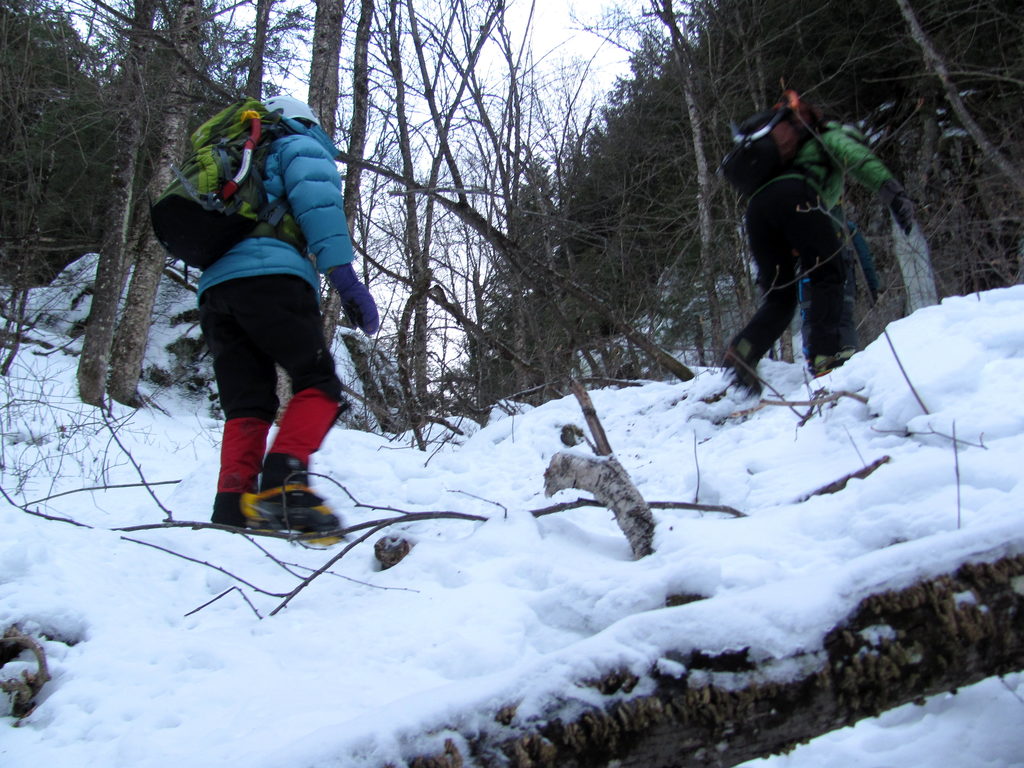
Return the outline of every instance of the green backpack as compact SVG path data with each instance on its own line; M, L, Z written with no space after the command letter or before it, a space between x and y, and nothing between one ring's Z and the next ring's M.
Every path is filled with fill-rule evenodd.
M262 103L254 99L247 99L229 106L200 126L191 136L191 151L180 167L172 166L174 178L151 206L151 220L156 237L168 252L189 266L205 269L241 240L251 236L272 236L289 242L304 253L306 243L283 198L269 205L261 176L271 141L290 132L279 113L270 113Z

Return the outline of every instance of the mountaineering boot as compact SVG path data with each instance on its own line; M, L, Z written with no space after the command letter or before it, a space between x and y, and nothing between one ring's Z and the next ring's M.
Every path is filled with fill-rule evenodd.
M762 383L756 372L758 359L753 357L751 343L746 339L737 336L730 345L725 354L722 365L731 373L733 383L744 393L751 396L760 396L762 391Z
M856 349L850 348L846 348L833 355L815 355L809 366L811 374L815 378L823 376L842 366L854 353Z
M270 422L250 417L231 418L225 422L221 448L220 469L211 519L213 523L235 527L245 527L246 521L240 507L241 494L255 490L263 459Z
M215 524L225 525L240 528L245 527L246 519L241 510L240 502L242 493L230 491L218 491L215 497L211 522Z
M241 509L249 528L278 531L290 530L300 533L322 534L335 533L310 539L310 543L328 547L341 539L337 532L341 527L340 520L318 495L314 493L308 484L307 468L304 462L290 455L278 453L270 453L265 457L259 493L242 493Z

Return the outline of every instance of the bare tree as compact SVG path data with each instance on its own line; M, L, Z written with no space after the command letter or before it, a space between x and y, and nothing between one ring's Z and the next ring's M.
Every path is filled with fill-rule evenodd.
M948 65L923 28L908 0L895 0L909 28L912 39L922 50L927 66L941 82L946 97L961 123L984 154L985 158L996 166L1020 195L1024 196L1024 172L1000 152L971 114L961 96L961 90L953 80Z
M245 95L251 98L258 99L262 97L267 39L271 13L275 0L256 0L256 15L253 27L253 42L250 56L247 79L244 91Z
M321 127L333 139L337 129L337 112L340 93L339 64L343 33L344 11L344 0L317 0L314 22L312 53L310 64L310 75L307 100L314 112L320 119ZM341 303L333 291L329 291L322 305L323 323L328 344L333 338Z
M652 0L655 14L669 31L673 57L679 70L692 139L697 179L697 198L696 203L698 216L702 267L712 331L711 345L717 350L724 350L725 342L722 327L722 314L714 284L715 272L712 255L714 244L711 213L713 190L705 146L702 107L698 102L695 85L695 68L687 35L681 27L672 0ZM703 357L703 343L699 353Z
M144 138L142 123L137 118L145 91L143 74L148 56L147 33L152 31L156 5L155 0L135 0L133 17L119 20L124 23L127 49L124 57L122 78L118 85L118 98L122 120L118 127L118 141L108 227L101 248L93 292L92 302L77 373L79 393L84 403L99 406L103 404L107 389L107 380L118 309L126 277L125 261L129 224L134 203L134 189L140 149Z
M166 258L165 252L146 225L142 244L135 262L123 313L116 332L111 360L109 391L114 400L130 405L140 405L137 390L148 340L153 309ZM174 68L172 86L164 102L163 139L160 144L158 165L149 186L150 198L155 198L171 179L171 165L180 156L192 111L190 100L190 79L180 63ZM176 49L187 57L196 53L200 42L200 0L182 0L172 34Z

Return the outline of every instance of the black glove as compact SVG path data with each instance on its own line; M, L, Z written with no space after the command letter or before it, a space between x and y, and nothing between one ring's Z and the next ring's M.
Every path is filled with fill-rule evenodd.
M364 285L358 279L350 263L331 269L328 276L330 281L341 297L342 308L348 320L354 325L362 330L368 335L373 335L379 328L379 316L377 308L372 296Z
M914 221L914 205L900 184L894 179L889 179L881 187L878 194L881 201L890 211L897 225L903 230L905 234L909 235L913 227Z

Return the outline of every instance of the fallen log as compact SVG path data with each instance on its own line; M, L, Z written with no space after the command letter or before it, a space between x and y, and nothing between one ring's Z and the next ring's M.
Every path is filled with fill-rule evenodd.
M676 657L672 675L652 668L644 679L632 674L609 672L602 680L585 683L602 695L603 705L553 707L548 717L520 722L512 705L496 710L492 728L474 728L457 741L448 739L441 753L416 756L407 763L414 768L498 768L724 768L789 749L815 737L910 702L1024 668L1024 556L1016 555L985 562L964 564L951 573L921 580L904 588L868 595L825 635L820 649L770 661L776 673L749 657L747 647L713 654L694 649ZM776 674L780 665L791 669L789 674Z
M544 475L545 495L549 497L558 491L571 488L586 490L592 493L599 502L613 511L616 521L626 537L637 559L653 553L654 520L650 508L625 470L615 457L610 455L594 457L560 451L553 456Z

